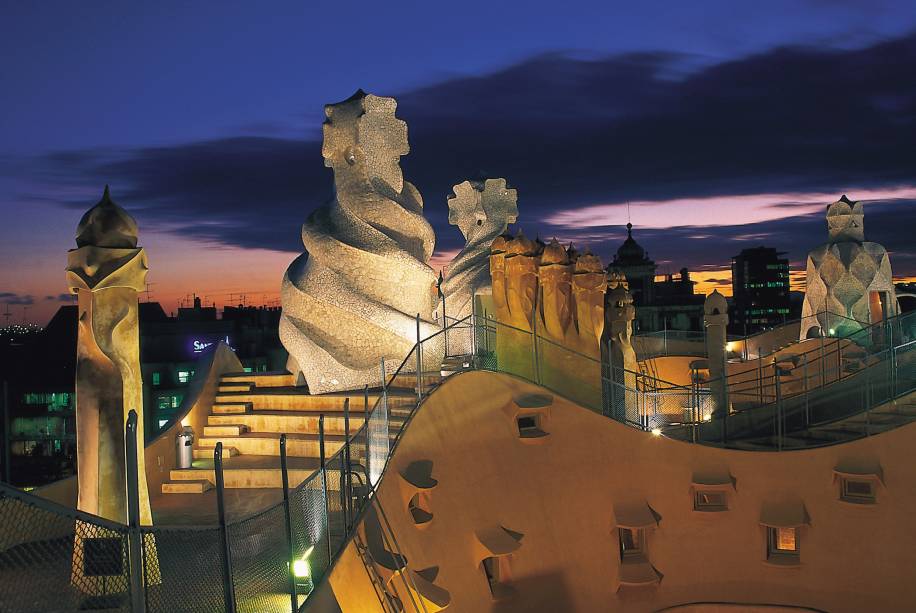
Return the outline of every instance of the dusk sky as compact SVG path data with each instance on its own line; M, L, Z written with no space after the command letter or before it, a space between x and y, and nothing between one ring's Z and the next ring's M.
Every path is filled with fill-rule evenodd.
M332 174L320 157L323 104L348 98L357 88L398 99L398 116L408 123L411 153L402 159L405 178L418 186L438 236L434 266L441 266L463 245L458 229L447 224L447 198L453 185L471 177L505 177L519 193L519 225L526 234L575 242L600 254L606 263L624 237L628 200L636 237L665 273L688 266L706 289L728 281L730 257L746 247L766 245L787 251L798 277L808 250L827 239L823 208L842 194L866 202L865 235L889 249L896 278L916 277L916 2L838 0L657 2L302 2L8 2L0 13L0 310L43 325L66 298L65 264L79 218L110 183L113 199L135 216L150 260L151 297L173 311L180 298L194 292L221 306L245 292L249 303L275 302L285 268L302 249L298 230L310 211L333 197Z

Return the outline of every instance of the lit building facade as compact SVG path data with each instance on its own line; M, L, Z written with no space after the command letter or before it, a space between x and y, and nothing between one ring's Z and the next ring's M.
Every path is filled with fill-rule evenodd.
M788 319L791 311L790 295L789 263L783 254L775 249L761 246L744 250L732 258L733 316L732 321L735 330L744 333L779 325Z

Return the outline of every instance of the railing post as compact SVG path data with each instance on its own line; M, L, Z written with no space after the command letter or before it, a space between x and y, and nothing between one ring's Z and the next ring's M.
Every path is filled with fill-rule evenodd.
M417 313L416 318L416 370L417 392L417 399L418 405L422 400L422 370L421 347L420 313Z
M540 370L539 365L537 320L540 292L540 287L536 288L534 306L532 317L532 332L533 350L534 366L535 382L540 385Z
M613 362L612 341L609 337L608 342L608 350L609 378L608 377L610 390L609 393L609 416L614 419L618 419L616 408L616 390L615 392L616 375Z
M809 404L808 381L808 361L807 352L802 355L804 359L803 366L803 390L805 406L804 412L805 420L805 427L807 428L810 424L810 409Z
M775 414L776 418L777 447L780 452L783 447L783 434L782 411L780 381L778 367L775 360L773 365L774 371L774 388L776 408Z
M10 439L9 427L10 422L9 415L9 403L8 382L4 380L2 389L3 395L2 399L3 403L3 465L4 467L3 480L6 484L11 482L10 451Z
M446 301L445 296L446 295L442 294L442 304L443 324L444 346L444 356L447 357L449 356L448 345L448 327L446 313ZM472 304L473 302L473 295L472 297Z
M370 453L370 428L369 424L370 420L369 407L369 398L368 383L364 388L364 412L365 434L366 467L365 467L367 480L369 475ZM384 377L383 379L383 386L384 384Z
M235 595L231 556L231 545L227 526L224 496L224 479L222 461L222 455L223 447L222 442L217 442L214 452L214 464L217 495L217 506L219 527L222 547L222 565L224 584L224 599L227 613L236 613L237 608Z
M470 321L471 343L471 354L475 359L478 355L477 321L476 308L476 302L472 294L471 301L471 316Z
M146 609L144 593L144 561L142 547L142 534L140 530L140 524L137 443L138 417L136 411L131 409L128 414L125 433L126 443L126 467L127 477L126 481L127 495L130 588L131 613L145 613Z
M664 344L664 354L667 358L668 354L668 346L667 323L667 317L663 317L664 327L663 346Z
M892 344L891 349L890 361L891 375L891 397L895 406L898 394L897 389L897 351L896 353L897 347Z
M341 475L344 480L341 486L341 495L343 499L343 507L346 532L349 530L351 516L350 509L352 498L350 494L350 448L349 407L350 397L344 399L344 420L345 438L343 455L344 465Z
M870 411L872 407L873 399L873 394L871 378L871 367L868 365L866 357L865 372L865 430L866 436L870 436Z
M760 405L764 405L763 390L763 379L762 358L758 349L758 357L757 359L758 363L757 367L758 377L758 402Z
M332 551L330 525L330 513L327 472L326 465L324 422L325 415L322 413L319 417L319 449L320 469L322 476L322 483L325 512L325 524L327 540L327 550L329 565L332 558Z
M288 575L291 604L291 613L297 613L298 609L298 599L297 590L293 566L294 560L294 547L292 531L291 513L289 495L288 465L287 460L287 437L284 432L280 437L279 446L280 450L281 470L283 493L284 513L287 547Z

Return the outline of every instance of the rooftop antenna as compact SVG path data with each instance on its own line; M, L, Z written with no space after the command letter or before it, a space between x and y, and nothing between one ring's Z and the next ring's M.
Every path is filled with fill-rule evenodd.
M627 200L627 220L629 225L631 223L630 208L630 202L631 201Z
M146 300L147 302L151 302L151 297L152 291L151 287L156 284L154 283L146 282L146 289L144 293L146 294Z

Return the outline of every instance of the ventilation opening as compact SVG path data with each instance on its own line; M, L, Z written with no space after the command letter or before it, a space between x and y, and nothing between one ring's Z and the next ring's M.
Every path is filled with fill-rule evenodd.
M509 585L508 558L504 556L497 557L487 557L482 560L481 566L487 581L493 600L501 600L510 597L515 593L514 589Z
M725 492L721 491L705 491L701 490L696 492L694 502L694 510L708 512L718 512L727 510L727 497Z
M619 540L621 561L626 562L640 562L645 561L646 557L645 538L644 530L636 528L619 528Z
M519 435L522 438L539 438L548 435L541 427L541 416L533 413L528 415L521 415L516 418Z
M859 504L872 504L876 503L874 482L870 480L861 479L843 478L841 488L841 500Z
M408 504L408 510L410 513L415 525L424 525L431 521L434 515L427 509L428 505L421 494L417 492L410 500Z

